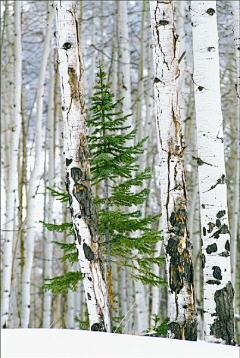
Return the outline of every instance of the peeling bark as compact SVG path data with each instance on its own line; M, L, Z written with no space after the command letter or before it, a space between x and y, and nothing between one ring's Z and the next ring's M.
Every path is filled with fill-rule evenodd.
M177 78L179 77L179 71L177 53L177 38L175 34L173 22L173 1L150 1L153 41L154 77L158 79L154 84L155 107L160 159L160 175L162 210L162 222L164 234L164 240L169 288L170 312L169 337L178 339L197 340L197 329L195 293L193 278L192 247L189 236L187 212L187 203L183 155L184 147L181 125L181 119L178 98Z
M223 121L221 109L221 95L220 90L219 67L218 38L216 12L216 1L191 1L191 8L193 39L194 69L195 100L197 129L198 155L202 162L198 167L199 181L201 224L203 232L202 254L204 258L203 278L204 284L204 308L205 340L210 342L230 344L234 344L233 290L231 284L230 256L229 247L230 240L227 203L227 194L223 136ZM226 309L227 320L222 311L224 302ZM214 48L213 52L208 50Z
M70 209L75 233L75 239L81 271L83 276L83 281L89 316L90 325L90 329L96 331L111 331L111 325L110 308L108 298L107 289L103 275L103 270L98 242L99 238L97 223L96 209L93 201L90 182L90 167L89 158L90 154L86 136L87 132L86 125L86 109L84 95L84 72L82 55L79 47L78 30L78 24L76 16L76 6L74 1L55 1L55 8L58 46L60 79L62 98L62 104L64 124L64 149L66 164L66 186L69 196Z

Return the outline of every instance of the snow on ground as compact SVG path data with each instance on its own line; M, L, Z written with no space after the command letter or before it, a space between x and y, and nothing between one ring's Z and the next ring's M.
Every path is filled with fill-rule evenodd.
M137 336L84 331L60 329L3 329L1 332L1 358L16 357L21 357L25 358L36 357L52 358L57 357L69 358L76 357L107 358L114 357L131 358L129 357L146 358L158 357L161 358L173 357L196 358L239 358L239 348L217 344L206 343L202 341L194 342L167 339L163 338L143 337Z

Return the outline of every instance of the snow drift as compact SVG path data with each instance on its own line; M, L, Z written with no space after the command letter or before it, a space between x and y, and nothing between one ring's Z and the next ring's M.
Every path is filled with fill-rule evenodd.
M193 342L149 337L105 333L84 331L55 329L4 329L1 333L1 358L16 357L22 357L26 358L33 357L62 357L66 358L77 357L107 358L114 357L136 357L138 358L145 357L149 358L154 357L164 358L168 357L201 358L239 358L239 348L217 344L206 343L202 341Z

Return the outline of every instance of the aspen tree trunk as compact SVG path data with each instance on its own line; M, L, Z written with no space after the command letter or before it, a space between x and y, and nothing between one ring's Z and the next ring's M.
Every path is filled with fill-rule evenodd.
M1 314L1 326L6 328L8 324L10 296L12 262L13 258L12 253L14 237L14 218L16 214L15 209L15 203L14 203L17 192L18 181L16 177L16 170L18 162L18 149L21 126L21 97L22 75L22 56L21 33L21 1L14 2L14 106L12 124L12 142L9 151L9 164L7 189L6 206L6 233L4 245L3 267L2 278L2 291Z
M239 195L240 177L240 118L239 120L240 112L240 20L239 22L240 14L240 3L237 1L232 1L233 14L234 22L234 38L236 55L237 69L237 78L236 89L237 93L236 114L236 126L234 132L235 141L234 142L234 156L236 157L234 179L234 189L233 212L232 227L231 250L231 256L232 282L234 289L236 286L237 256L237 241L239 214L239 205L240 199Z
M94 94L93 93L93 89L96 81L96 72L95 74L96 68L96 51L94 47L93 46L95 43L95 31L96 33L95 24L95 8L96 4L95 0L93 1L92 2L92 21L91 28L92 26L91 35L91 39L92 49L93 53L91 59L91 74L90 91L90 95Z
M47 128L47 139L48 159L49 157L48 165L49 169L48 174L49 178L48 185L52 189L54 186L55 161L54 158L54 53L51 49L49 59L49 72L50 76L49 83L48 108L48 112L47 113L48 117ZM44 278L52 278L52 273L53 245L53 232L46 229L46 239L44 243ZM43 328L50 328L51 324L52 306L52 295L51 291L45 291L43 298ZM50 193L48 196L47 219L48 224L53 222L53 198Z
M75 292L74 292L70 289L68 289L67 296L67 304L66 323L66 328L69 329L74 329L74 304ZM68 267L67 271L70 272L74 272L74 270L73 266L69 263L68 262ZM71 237L71 242L69 239L69 243L72 243L73 241Z
M178 1L176 2L177 8L177 17L176 30L179 37L180 43L178 54L178 57L180 61L179 66L180 73L179 80L179 93L180 111L182 122L182 130L184 134L184 121L186 117L186 109L187 103L186 105L185 81L186 59L186 52L185 27L186 5L186 1L182 0L184 1Z
M154 324L154 319L155 315L159 315L159 311L161 295L160 296L161 291L161 287L157 286L152 286L152 305L151 309L150 326L153 326ZM155 246L155 250L154 257L160 257L162 249L162 245L163 243L162 241L158 241ZM153 272L156 276L160 276L160 270L158 265L154 264L153 267ZM162 230L161 218L160 217L159 224L159 230Z
M124 327L126 323L127 305L127 287L126 274L126 270L125 268L120 270L120 278L121 282L120 289L121 287L120 292L121 293L120 298L121 302L120 303L120 310L121 316L123 316L124 317L122 326Z
M78 317L76 318L81 319L82 303L81 296L82 282L79 282L78 285L77 290L74 294L74 317ZM75 329L79 329L79 322L77 321L74 322L74 327ZM76 263L74 272L75 271L78 271L78 263Z
M103 271L98 242L99 237L97 224L96 209L93 201L90 183L90 175L89 152L86 135L86 109L84 97L83 83L84 71L82 57L80 50L78 36L78 23L76 17L76 6L74 1L55 1L55 7L58 47L60 80L62 96L62 110L64 122L64 149L66 161L66 185L70 200L69 202L75 234L75 239L83 280L91 330L111 331L111 323L110 310L106 285L103 275Z
M151 1L150 5L153 40L154 80L154 92L159 151L160 157L160 174L163 230L165 243L167 274L168 274L170 310L169 336L173 338L191 340L197 340L197 328L195 294L193 278L192 247L189 236L187 217L187 205L183 153L183 145L180 118L180 110L178 100L177 79L179 75L179 69L176 49L177 39L174 31L173 18L173 1Z
M143 129L144 125L142 122L142 113L143 105L144 89L143 72L144 68L145 52L145 41L144 43L145 37L145 24L146 6L146 2L147 1L143 0L142 7L141 31L140 50L139 66L138 73L137 97L136 121L135 125L138 129L138 136L136 136L136 141L138 141L142 139L144 135L143 134Z
M200 198L200 208L202 237L203 243L202 248L204 300L205 341L229 344L234 344L234 315L233 304L234 292L231 281L230 258L230 239L228 218L227 197L226 177L224 157L223 128L223 121L221 109L221 102L219 68L218 39L216 11L216 1L191 1L191 9L193 40L194 68L195 100L197 128L198 156L198 167Z
M41 169L42 138L42 117L43 107L44 85L50 45L51 33L51 27L53 19L53 11L49 1L47 7L48 16L46 33L44 43L44 47L38 83L37 98L37 105L35 125L35 157L33 170L30 176L28 197L27 204L28 213L27 218L27 235L25 243L25 259L23 272L22 293L21 328L28 328L30 315L30 307L31 303L30 299L31 273L33 265L34 254L35 220L36 191L40 181Z
M131 66L130 63L131 59L130 54L130 46L128 30L127 9L127 1L117 1L118 8L119 24L119 44L121 51L122 55L120 59L121 63L121 71L122 93L122 97L124 97L123 104L123 111L125 115L131 114L131 83L130 70ZM126 122L126 126L132 125L132 119L130 116Z

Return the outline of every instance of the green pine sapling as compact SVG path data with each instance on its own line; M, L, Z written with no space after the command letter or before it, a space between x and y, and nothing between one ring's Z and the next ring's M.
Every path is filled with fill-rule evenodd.
M134 268L132 277L141 281L145 284L157 285L165 283L161 277L152 274L152 264L162 265L164 258L154 256L154 246L162 237L160 231L151 227L158 220L159 215L143 217L141 211L136 208L145 202L149 193L148 189L143 187L143 182L150 179L150 169L148 168L139 173L138 157L144 152L143 146L147 138L143 139L135 145L131 145L137 133L137 129L132 129L125 124L130 114L124 115L122 111L117 109L121 106L123 99L113 102L114 96L110 89L111 84L106 82L106 75L101 64L99 64L94 94L91 98L91 105L90 110L92 114L87 124L91 129L91 134L88 138L89 147L91 151L91 162L92 186L102 188L96 191L95 203L97 208L99 230L100 236L105 239L101 245L106 260L107 282L110 301L113 306L112 273L112 262L118 263L123 270L127 267ZM43 223L49 230L68 230L71 235L70 223L58 225ZM71 263L77 261L77 255L74 259L74 248L64 244L65 254ZM63 193L52 190L52 194L62 200L66 199ZM43 287L47 289L54 289L54 281L49 281Z

